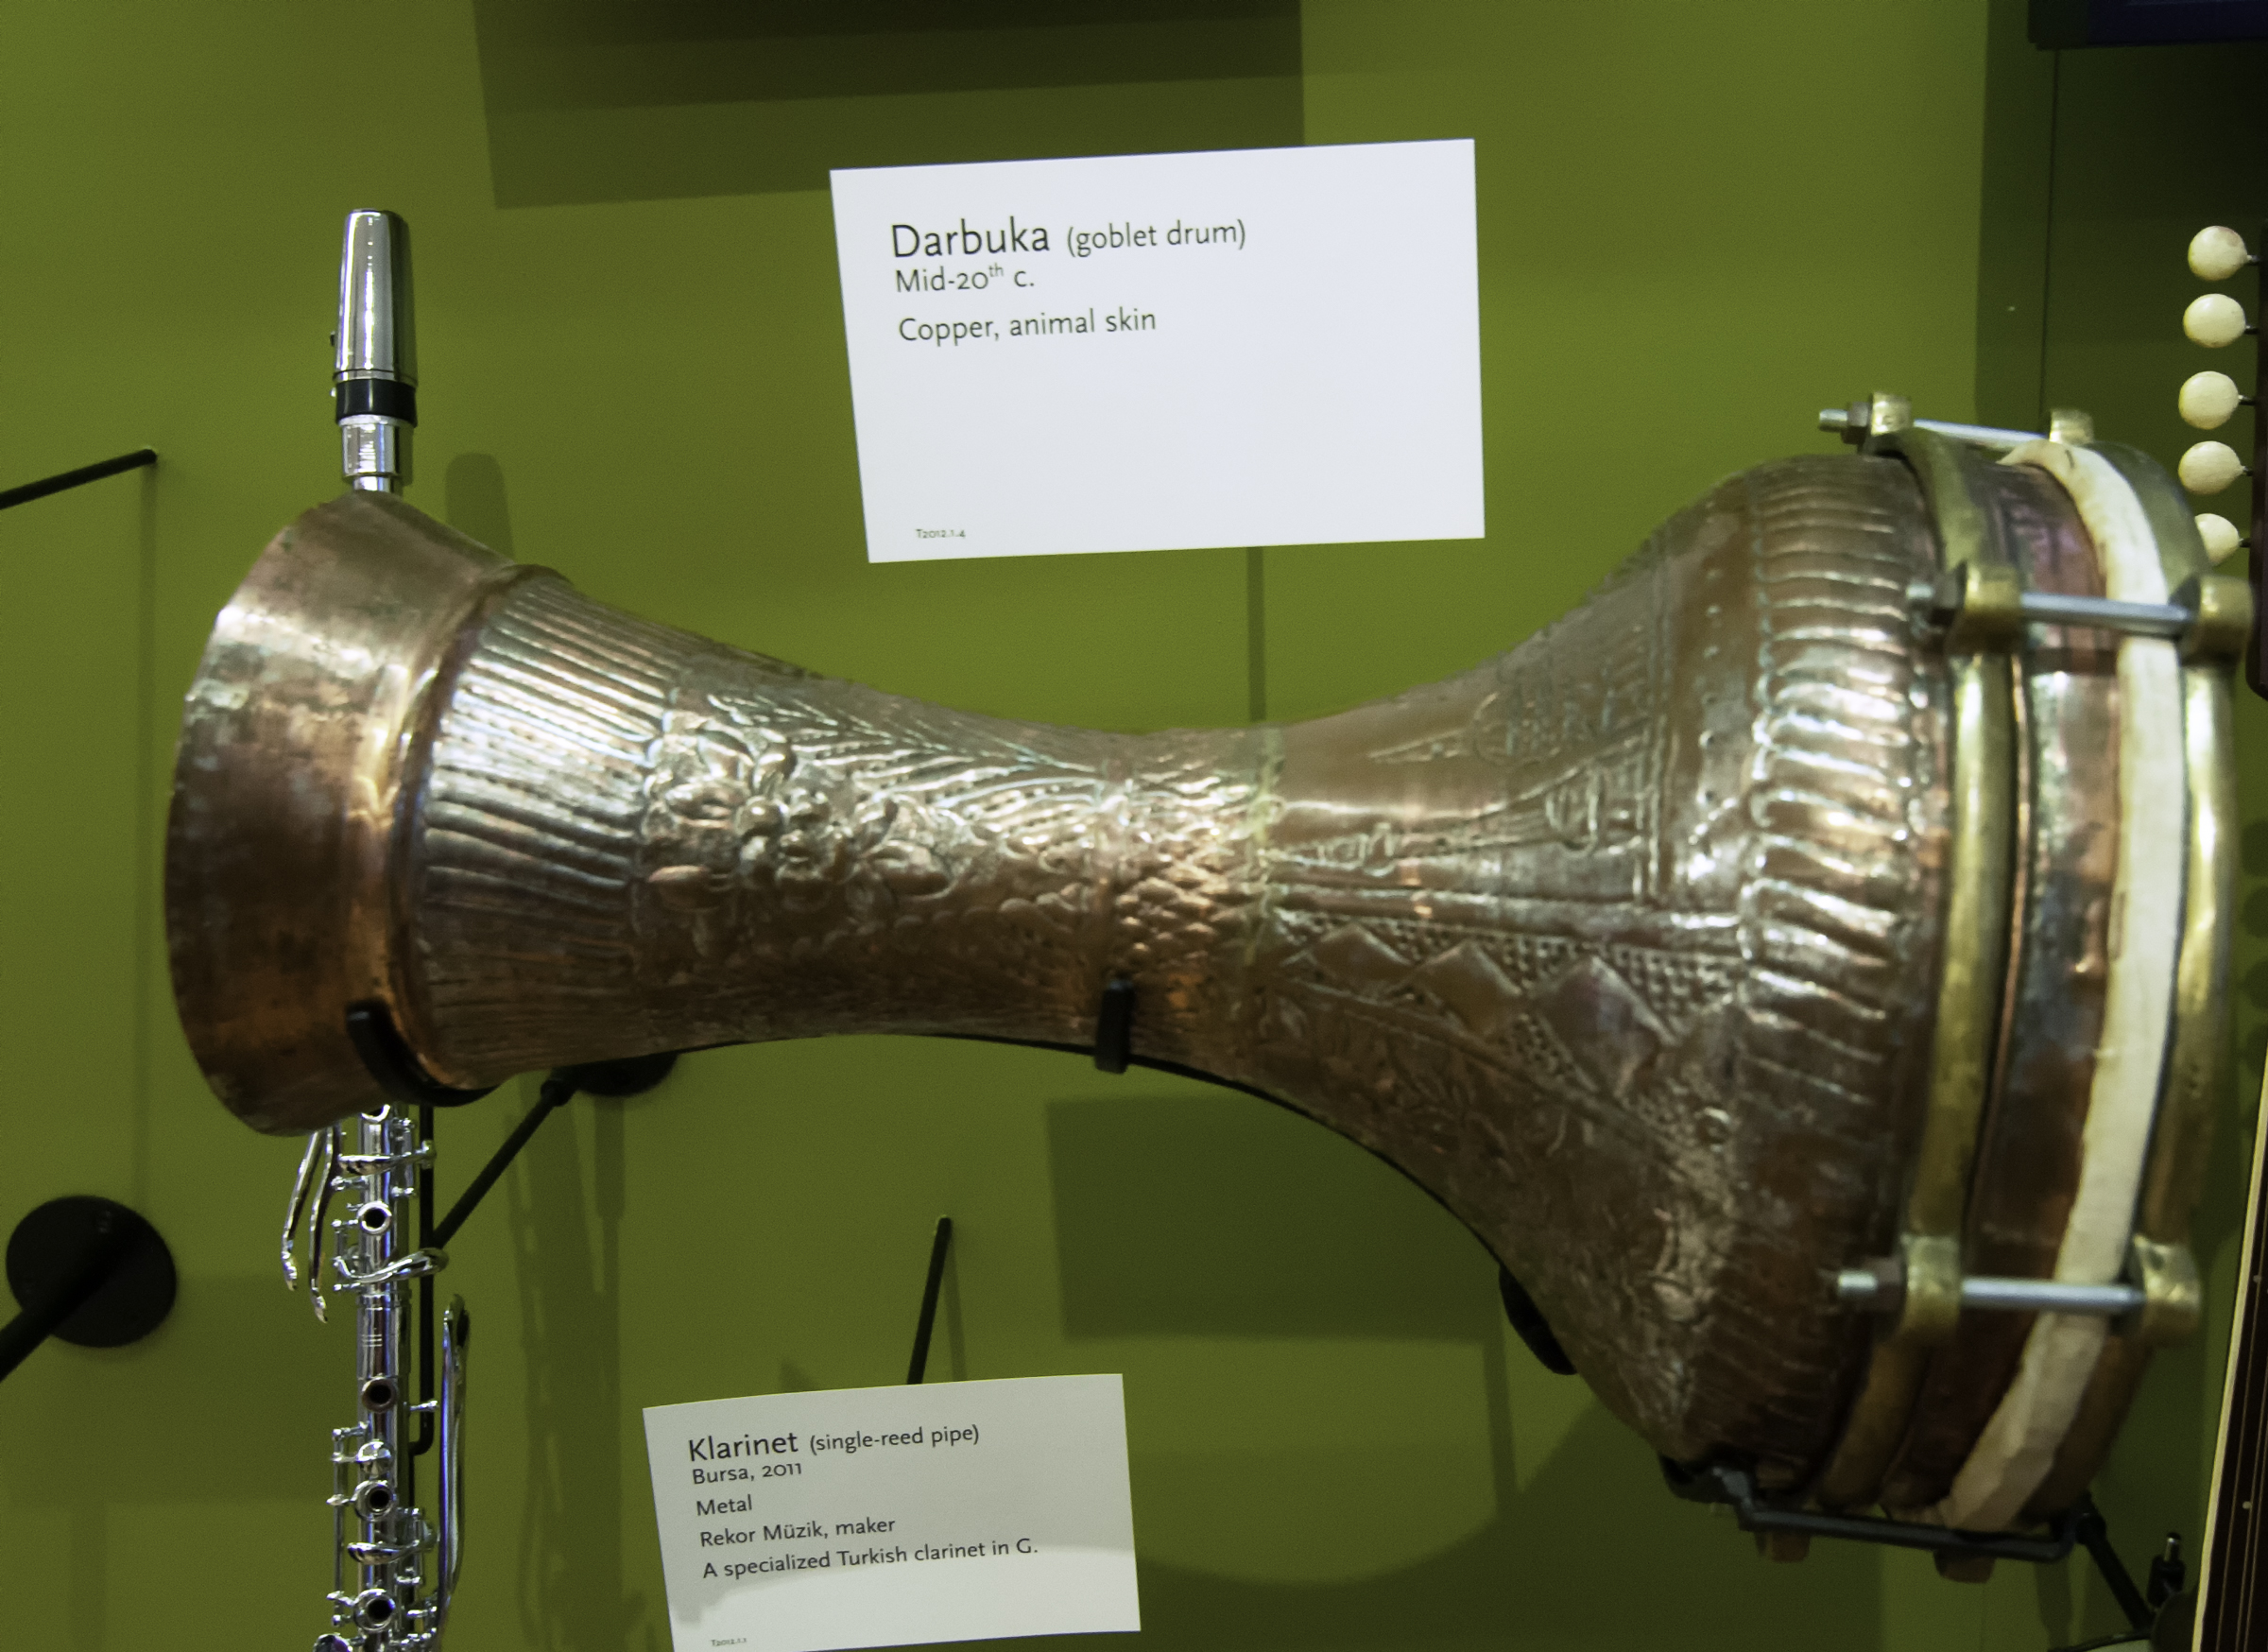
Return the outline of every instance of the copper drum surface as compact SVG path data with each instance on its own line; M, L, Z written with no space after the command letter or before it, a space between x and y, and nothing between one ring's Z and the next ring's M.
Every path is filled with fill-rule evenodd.
M2018 663L2019 751L2015 910L2006 1006L1969 1196L1964 1250L1967 1273L2050 1279L2080 1173L2082 1135L2104 1012L2106 942L2117 854L2119 704L2116 641L2105 633L2047 626ZM1919 1513L1941 1501L2014 1375L2034 1315L1972 1310L1963 1313L1954 1340L1933 1355L1906 1443L1883 1489L1882 1502L1893 1510ZM2096 550L2057 483L2039 472L2008 466L1990 473L1989 518L2029 589L2100 598L2105 590Z
M1736 476L1666 524L1579 609L1506 654L1444 681L1308 724L1124 736L968 715L805 672L593 603L549 571L510 566L386 495L349 494L284 529L220 619L188 700L169 832L166 890L174 980L189 1041L218 1095L261 1130L302 1131L370 1102L374 1091L341 1027L348 1003L379 1002L436 1079L469 1087L566 1062L836 1032L944 1033L1085 1047L1106 981L1134 983L1133 1054L1262 1091L1383 1156L1444 1203L1517 1275L1602 1401L1669 1458L1750 1461L1767 1489L1799 1491L1833 1448L1875 1332L1833 1297L1836 1270L1894 1249L1922 1108L1949 844L1947 661L1910 618L1909 587L1936 574L1939 547L1919 486L1894 457L1791 458ZM2066 637L2024 667L2031 792L2012 1021L1969 1236L1976 1265L2038 1272L2068 1184L2055 1144L2084 1104L2107 750L2097 653ZM1916 1499L1951 1471L2008 1378L2007 1327L1967 1326L1942 1358L1895 1484ZM2051 481L2012 470L1986 487L2034 581L2086 590L2085 536Z

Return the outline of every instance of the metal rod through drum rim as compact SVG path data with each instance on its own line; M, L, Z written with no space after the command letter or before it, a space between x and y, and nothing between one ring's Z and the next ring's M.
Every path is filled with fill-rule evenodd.
M2122 1282L2099 1283L1988 1276L1967 1276L1961 1282L1962 1308L2032 1312L2053 1312L2111 1316L2135 1312L2144 1305L2147 1294L2138 1286ZM1836 1280L1836 1296L1846 1305L1885 1312L1895 1306L1900 1294L1899 1285L1870 1268L1842 1269Z
M2199 617L2193 610L2175 603L2144 603L2046 592L2025 591L2019 597L2022 620L2028 624L2059 625L2170 639L2179 639ZM1908 588L1909 602L1934 621L1948 615L1938 605L1936 586L1919 580Z
M2045 439L2041 433L1915 418L1911 425L1957 441L1998 451L2009 451L2031 441ZM1837 407L1821 410L1818 416L1819 427L1824 432L1840 432L1853 428L1849 409Z
M2027 591L2020 598L2022 615L2027 623L2056 624L2114 630L2135 635L2178 638L2197 617L2191 610L2175 604L2155 604Z

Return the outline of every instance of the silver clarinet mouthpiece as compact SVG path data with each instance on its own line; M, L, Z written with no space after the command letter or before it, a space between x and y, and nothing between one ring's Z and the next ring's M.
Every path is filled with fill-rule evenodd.
M410 438L417 422L416 392L417 375L407 225L397 215L385 211L358 210L349 214L345 224L334 365L335 415L341 435L343 475L352 489L372 491L398 491L410 478Z

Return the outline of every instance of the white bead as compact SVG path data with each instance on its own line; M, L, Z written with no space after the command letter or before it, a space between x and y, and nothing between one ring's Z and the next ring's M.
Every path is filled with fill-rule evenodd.
M2237 528L2228 519L2216 513L2199 513L2194 520L2208 556L2216 564L2225 559L2241 546L2241 537Z
M2200 231L2190 243L2188 256L2190 269L2201 279L2218 282L2234 275L2249 262L2249 252L2242 236L2233 229L2224 226L2213 226Z
M2245 473L2245 468L2233 449L2219 441L2206 441L2195 444L2183 455L2178 467L2179 477L2184 487L2192 493L2209 494L2221 491Z
M2178 401L2179 414L2186 422L2198 429L2214 429L2225 423L2241 404L2241 391L2233 379L2221 371L2207 370L2192 375L2181 387Z
M2213 293L2200 296L2188 306L2183 318L2184 332L2191 341L2209 347L2223 347L2243 336L2247 324L2242 305L2225 294Z

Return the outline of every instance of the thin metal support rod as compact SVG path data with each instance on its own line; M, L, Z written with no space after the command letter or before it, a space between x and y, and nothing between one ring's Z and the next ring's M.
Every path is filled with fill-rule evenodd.
M906 1381L908 1385L920 1385L924 1380L947 1256L953 1231L953 1222L951 1216L940 1216L936 1228Z
M2026 590L2018 596L2020 617L2026 624L2055 625L2168 639L2181 639L2199 619L2198 611L2180 603L2143 603ZM1963 611L1959 586L1949 584L1943 593L1935 582L1924 580L1908 586L1908 604L1924 623L1940 628L1950 625Z
M2177 639L2197 620L2197 614L2176 603L2158 604L2081 596L2043 592L2023 592L2019 598L2020 611L2025 622L2100 628L2143 636Z
M0 509L5 509L132 470L156 464L158 456L156 450L146 447L126 455L0 491Z
M1672 1493L1687 1501L1731 1506L1742 1530L1759 1533L1781 1532L1862 1541L1973 1558L1988 1557L2048 1565L2063 1560L2077 1540L2077 1510L2060 1517L2045 1538L1970 1532L1929 1523L1863 1516L1823 1514L1774 1505L1760 1497L1749 1471L1723 1463L1687 1468L1660 1458L1661 1471Z
M2109 1540L2106 1523L2089 1491L2077 1504L2076 1536L2090 1555L2118 1605L2135 1629L2147 1631L2155 1615Z
M432 1450L438 1430L431 1403L435 1398L435 1275L427 1274L419 1281L418 1330L419 1432L409 1450L410 1462L404 1465L405 1499L415 1506L415 1458ZM433 1203L435 1193L432 1161L428 1159L418 1172L418 1243L420 1249L432 1248L434 1227ZM430 1146L434 1137L435 1110L430 1105L419 1108L419 1142L421 1146Z
M445 1248L486 1195L552 1111L565 1105L576 1093L576 1085L556 1074L544 1080L534 1107L468 1186L439 1224L434 1228L429 1244L433 1248Z

